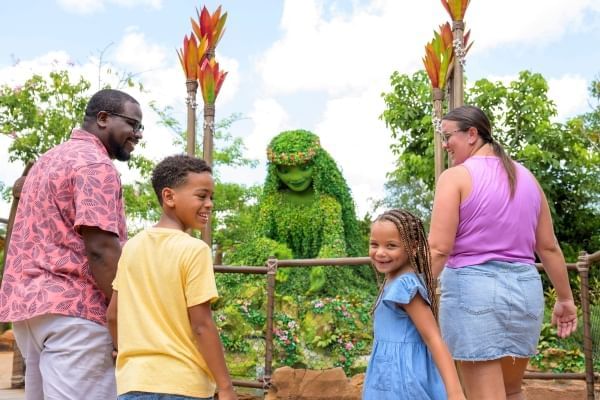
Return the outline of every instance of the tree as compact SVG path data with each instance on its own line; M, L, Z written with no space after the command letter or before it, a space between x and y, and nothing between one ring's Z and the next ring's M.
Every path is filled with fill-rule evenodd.
M26 81L22 86L12 87L5 85L0 88L0 132L14 139L9 148L9 161L19 160L25 163L36 159L47 150L65 140L69 136L71 129L79 124L84 113L87 101L86 91L90 88L90 84L82 78L75 83L71 82L66 71L50 72L48 81L39 75L35 75Z
M9 162L18 160L24 163L35 160L46 151L68 139L71 129L79 125L83 119L88 98L87 93L91 84L81 77L77 82L71 82L67 71L50 72L48 79L35 74L20 87L0 86L0 132L14 139L9 148ZM218 175L219 166L255 166L257 162L243 157L243 144L241 139L232 137L228 130L232 123L240 119L240 115L233 115L216 124L215 141L217 145L213 156L216 181L216 195L213 226L216 232L217 245L222 248L233 241L234 234L241 233L252 223L244 212L251 212L257 190L237 184L220 182ZM130 231L137 231L139 227L157 219L159 214L159 205L150 183L150 174L156 162L135 154L128 163L129 167L138 170L142 179L123 186L126 212ZM185 146L185 134L171 114L172 110L168 107L160 108L154 104L150 106L157 112L163 125L168 127L176 133L176 145L183 150ZM5 184L0 181L0 190L6 199L10 199L10 183ZM127 75L118 82L130 87L136 85L131 76ZM196 154L201 154L201 150L197 148Z
M598 106L594 112L570 119L564 123L551 121L556 114L556 105L547 97L548 87L546 80L539 74L523 71L516 80L506 85L484 79L476 81L466 93L466 103L478 106L484 110L490 118L494 129L494 136L503 144L510 155L530 169L543 187L551 207L557 236L567 257L574 260L579 250L595 251L600 249L600 189L597 184L600 179L600 155L598 151L598 128L600 120ZM432 204L434 180L432 110L429 85L424 72L417 72L411 76L394 73L391 78L392 91L382 94L387 107L381 116L397 141L391 149L398 157L395 170L389 174L386 186L386 196L381 203L389 207L404 207L414 211L428 219ZM591 93L598 101L600 92L597 81L591 88Z

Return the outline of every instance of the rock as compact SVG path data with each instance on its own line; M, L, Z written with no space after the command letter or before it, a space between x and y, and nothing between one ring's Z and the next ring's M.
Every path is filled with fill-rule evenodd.
M538 380L524 379L523 389L525 396L528 400L582 400L587 398L585 381L569 380Z
M12 330L8 330L6 331L0 335L0 351L13 351L14 347L15 340L14 339L14 335Z
M320 370L293 369L289 367L282 367L274 371L271 381L272 385L264 400L280 400L293 398L299 400L361 400L362 380L359 376L353 378L352 380L347 378L342 368L336 368Z

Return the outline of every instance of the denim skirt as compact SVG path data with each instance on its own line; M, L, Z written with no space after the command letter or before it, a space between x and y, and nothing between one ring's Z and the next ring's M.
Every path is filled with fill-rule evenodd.
M455 360L468 361L481 361L494 360L508 356L523 358L528 358L535 355L543 319L544 301L541 279L535 266L527 264L493 261L482 264L453 269L445 268L441 276L441 293L439 315L439 323L443 338Z

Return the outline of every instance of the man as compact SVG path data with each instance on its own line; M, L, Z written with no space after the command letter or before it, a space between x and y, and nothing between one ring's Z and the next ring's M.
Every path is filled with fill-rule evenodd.
M40 157L27 176L20 199L10 240L0 295L0 321L12 321L16 340L25 360L26 370L26 400L55 399L115 399L116 393L112 354L112 341L106 325L106 307L112 292L111 284L116 272L122 242L127 239L120 177L111 159L126 161L143 134L142 115L139 103L132 97L120 91L107 89L94 93L87 106L82 128L73 130L69 140L53 148Z

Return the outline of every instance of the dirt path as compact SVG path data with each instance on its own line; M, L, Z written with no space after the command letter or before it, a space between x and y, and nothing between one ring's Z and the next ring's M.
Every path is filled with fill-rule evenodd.
M11 380L12 372L12 352L0 352L0 389L9 389Z
M527 400L586 400L585 382L581 381L553 380L525 380L524 386ZM5 399L23 399L20 392L9 391L12 372L12 352L0 352L0 400ZM242 390L240 394L242 399L259 399L263 397L255 397L246 393ZM596 391L596 398L600 400L600 384L597 384Z

